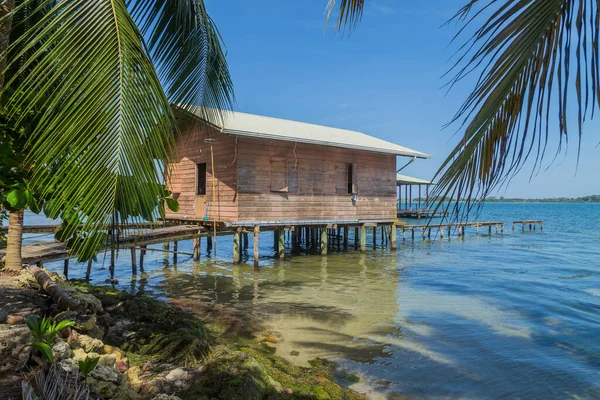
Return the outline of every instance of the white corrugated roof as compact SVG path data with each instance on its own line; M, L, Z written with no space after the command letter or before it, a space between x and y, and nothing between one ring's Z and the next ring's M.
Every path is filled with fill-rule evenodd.
M237 112L225 112L223 126L219 127L223 133L234 135L313 144L362 150L420 158L430 158L430 155L367 135L360 132L329 127L294 121ZM201 107L195 107L191 110L198 118L203 116Z
M416 185L420 184L427 185L433 185L436 183L434 182L418 178L408 176L399 174L397 174L397 184L412 184Z

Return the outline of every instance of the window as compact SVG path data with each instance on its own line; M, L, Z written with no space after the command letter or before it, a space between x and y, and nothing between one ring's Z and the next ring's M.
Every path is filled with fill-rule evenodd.
M347 192L348 194L352 194L353 192L353 166L352 164L348 164L347 167Z
M197 164L196 185L197 183L196 194L199 195L206 195L206 163L200 163L202 164Z
M288 192L288 181L287 162L287 158L283 157L272 157L270 164L270 175L271 177L270 188L272 192Z

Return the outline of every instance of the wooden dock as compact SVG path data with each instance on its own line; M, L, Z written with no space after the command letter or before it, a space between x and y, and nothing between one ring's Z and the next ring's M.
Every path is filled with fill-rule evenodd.
M513 221L512 226L512 230L515 231L515 225L521 224L522 232L524 232L527 225L529 226L529 230L534 230L534 232L539 224L540 230L544 230L543 229L544 222L541 220L521 220L517 221Z
M446 214L445 211L441 210L397 210L397 218L418 218L416 219L429 218L442 217Z
M416 231L421 231L421 235L423 239L427 238L431 238L432 232L439 234L440 238L444 238L446 231L447 233L447 238L451 236L453 229L459 237L465 236L465 228L470 227L474 227L476 230L476 234L479 235L481 228L488 228L488 234L491 235L494 227L496 233L504 233L504 222L491 221L493 222L481 222L459 223L439 224L417 225L409 225L402 227L403 233L403 238L406 239L406 232L409 231L413 240L414 240Z

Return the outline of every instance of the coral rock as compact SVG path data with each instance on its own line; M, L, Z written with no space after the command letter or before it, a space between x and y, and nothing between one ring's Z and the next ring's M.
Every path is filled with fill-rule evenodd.
M104 344L101 340L91 337L87 335L79 335L79 343L83 349L87 352L93 352L100 353L104 351Z
M71 357L72 352L70 347L68 343L66 342L57 342L52 348L53 353L56 360L61 360L66 359Z
M182 368L178 368L169 372L166 376L166 380L169 381L175 381L186 380L188 377L188 372L182 369Z
M27 345L33 341L33 336L26 325L18 325L14 326L8 325L0 325L0 376L9 371L17 371L23 368L29 359L31 347Z
M113 354L106 354L100 356L99 363L101 365L112 367L115 365L116 361L116 356Z
M129 369L129 367L127 363L122 361L119 361L115 363L115 367L119 372L124 373Z
M11 314L6 317L6 323L10 325L18 325L25 324L25 319L22 315L16 314Z

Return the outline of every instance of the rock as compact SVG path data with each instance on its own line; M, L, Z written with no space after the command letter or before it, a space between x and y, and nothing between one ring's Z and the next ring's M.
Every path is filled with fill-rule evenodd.
M91 294L88 293L84 293L76 291L70 295L75 300L76 300L87 310L92 314L95 314L103 311L102 304L100 300Z
M79 345L79 337L76 331L72 331L67 339L67 343L71 345L71 347L74 347Z
M25 319L22 315L16 314L10 314L6 317L5 322L10 325L21 325L26 323Z
M5 311L1 311L0 309L0 323L4 323L6 319L9 314L9 313Z
M87 352L93 352L100 353L104 351L104 344L101 340L91 337L87 335L79 335L78 340L81 347Z
M112 346L108 345L105 344L103 348L105 354L114 354L116 358L116 362L119 362L123 360L125 356L124 355L122 351L117 347Z
M160 394L152 398L152 400L180 400L182 399L177 396L165 394Z
M122 345L127 337L129 337L133 332L129 328L133 325L132 321L126 320L118 320L114 325L110 327L106 333L104 340L108 343L118 346Z
M101 355L99 360L99 364L102 365L110 367L112 367L115 365L116 361L116 356L113 354L104 354L106 355Z
M91 387L92 387L94 392L98 394L101 398L106 399L111 399L116 398L119 394L121 390L118 384L112 382L102 381L96 380L95 378L88 376L85 382Z
M98 381L106 382L110 382L116 384L120 384L120 378L118 374L112 368L102 365L98 365L95 369L91 371L89 375L93 378Z
M72 331L73 330L69 327L66 327L60 331L60 337L64 339L66 339L71 335Z
M171 382L176 381L186 380L188 377L188 372L182 369L183 368L178 368L171 371L167 374L165 378L166 380Z
M96 324L87 334L92 337L101 340L104 336L104 329L103 329L99 326Z
M129 368L128 364L127 363L122 361L119 361L115 363L115 369L121 373L126 373Z
M96 317L95 315L92 315L88 316L79 316L75 320L75 329L80 332L87 332L91 331L96 324Z
M75 360L71 358L67 358L58 362L58 365L66 372L71 372L77 370L78 370L78 364Z
M286 395L287 396L293 396L294 393L292 389L290 388L285 388L284 390L283 388L282 394Z
M146 362L142 367L143 370L146 371L151 371L153 368L153 364L150 362Z
M72 357L75 361L79 362L80 361L84 361L87 357L94 358L98 358L101 356L97 353L91 352L86 352L81 348L77 348L72 351Z
M56 360L61 360L66 359L71 357L72 352L70 347L68 343L66 342L57 342L52 348L53 353Z
M26 325L0 325L0 376L8 372L21 370L26 364L29 359L31 352L31 347L27 345L33 341L33 336L29 329Z

